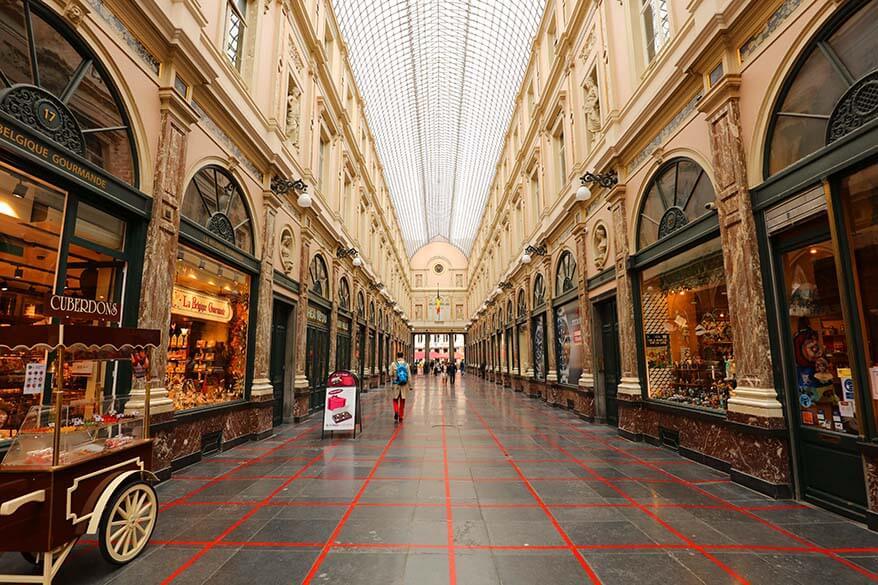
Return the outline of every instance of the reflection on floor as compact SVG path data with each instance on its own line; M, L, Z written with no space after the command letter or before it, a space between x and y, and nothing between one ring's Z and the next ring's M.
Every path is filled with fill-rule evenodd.
M151 547L135 562L116 570L103 562L94 543L81 543L56 580L63 584L250 584L478 584L689 583L851 584L878 581L878 534L832 514L795 502L771 500L728 481L726 476L660 448L628 442L607 427L585 423L570 415L469 376L459 377L456 386L415 377L404 424L394 424L388 391L373 391L364 396L365 432L356 439L321 440L317 421L281 429L276 438L232 449L183 471L158 488L163 506ZM0 570L20 564L16 554L0 558Z

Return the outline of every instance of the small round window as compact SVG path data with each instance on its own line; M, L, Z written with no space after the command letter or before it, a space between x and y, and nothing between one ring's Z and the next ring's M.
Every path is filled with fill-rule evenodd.
M435 273L440 274L445 271L444 270L444 265L440 264L436 264L433 268Z

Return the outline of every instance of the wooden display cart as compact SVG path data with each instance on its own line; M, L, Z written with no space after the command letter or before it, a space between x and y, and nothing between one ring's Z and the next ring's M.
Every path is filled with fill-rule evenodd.
M84 325L47 325L0 327L0 355L39 350L54 353L55 385L52 405L32 406L0 467L0 552L18 552L41 569L39 575L0 575L0 583L37 583L49 585L79 538L86 534L96 534L102 555L112 564L126 564L138 556L148 544L157 520L158 501L152 485L157 479L149 470L152 459L152 442L149 436L149 412L150 392L147 375L143 408L128 408L115 398L64 402L62 363L71 358L90 360L131 360L136 373L148 373L153 349L160 344L160 331Z

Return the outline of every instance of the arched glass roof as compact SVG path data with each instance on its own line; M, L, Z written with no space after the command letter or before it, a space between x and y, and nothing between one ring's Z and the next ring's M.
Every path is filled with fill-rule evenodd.
M545 4L545 0L333 0L357 82L366 104L366 113L375 138L409 255L436 237L444 238L469 253L487 201L488 192L536 32Z

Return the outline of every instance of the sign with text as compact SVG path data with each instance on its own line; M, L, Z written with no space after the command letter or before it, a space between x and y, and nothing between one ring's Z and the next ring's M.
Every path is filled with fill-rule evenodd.
M179 287L173 287L172 313L199 319L228 323L232 317L232 309L228 300L201 292Z
M57 317L67 320L73 320L118 322L121 313L119 303L111 301L89 299L56 294L48 296L46 315Z
M357 381L355 376L349 372L339 371L330 375L326 392L323 431L355 431L357 419Z

